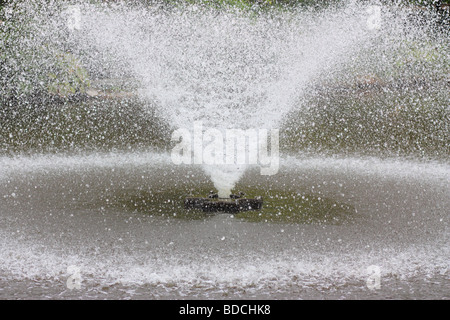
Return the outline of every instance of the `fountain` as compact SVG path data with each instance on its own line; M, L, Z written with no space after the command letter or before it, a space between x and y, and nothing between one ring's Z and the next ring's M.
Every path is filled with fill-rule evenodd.
M448 49L447 16L409 6L344 1L321 8L294 6L215 7L197 2L193 4L153 3L149 5L79 1L71 3L19 0L0 9L0 200L0 264L0 297L175 298L191 297L225 298L448 298L448 199L450 170L448 160ZM371 285L374 274L381 279L381 288Z
M286 15L249 17L244 13L226 11L219 15L215 10L192 6L167 12L156 9L129 9L125 15L122 7L103 11L88 6L83 9L84 30L77 30L79 50L106 52L129 64L130 72L141 82L140 94L154 102L159 119L165 120L175 129L183 128L192 132L197 121L205 121L205 125L216 130L237 129L268 129L279 128L281 122L302 95L302 91L324 73L330 73L351 58L360 48L368 45L374 37L366 27L366 13L359 8L354 8L347 12L340 11L306 15L294 14L290 18L298 21L286 23ZM245 171L245 161L238 164L233 160L225 167L221 165L207 165L206 170L222 198L227 197ZM196 146L203 147L204 141L200 141ZM194 164L204 164L201 159ZM304 25L311 25L305 32Z

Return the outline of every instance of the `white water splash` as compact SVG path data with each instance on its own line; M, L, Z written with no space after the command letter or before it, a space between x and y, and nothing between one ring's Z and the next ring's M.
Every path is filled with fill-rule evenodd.
M89 46L93 46L102 51L113 52L129 65L130 69L142 84L141 95L155 102L159 116L175 128L191 128L194 121L204 121L208 127L219 129L233 128L244 129L250 128L265 129L278 128L281 121L301 97L303 90L325 73L331 73L348 60L372 37L364 25L366 12L358 6L350 6L323 14L307 12L276 13L272 16L264 15L258 17L231 11L221 12L193 7L167 12L160 10L134 10L121 8L103 11L89 6L84 9L83 17L87 26L83 38ZM205 170L210 176L216 187L223 194L228 193L246 170L241 166L205 166Z

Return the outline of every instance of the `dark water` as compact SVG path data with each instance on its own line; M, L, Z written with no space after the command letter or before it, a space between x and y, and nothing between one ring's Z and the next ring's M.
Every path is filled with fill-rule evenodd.
M200 167L177 167L171 163L169 155L150 152L132 153L0 158L0 262L0 298L7 299L144 299L202 299L206 298L235 299L450 299L449 190L450 166L445 162L426 162L353 158L300 157L283 159L279 174L268 178L251 169L245 174L238 187L266 197L262 212L230 215L207 215L200 212L186 212L182 207L182 201L189 191L200 193L213 189L211 183ZM379 287L370 286L377 275L373 270L379 270ZM70 279L78 281L79 288L70 286Z

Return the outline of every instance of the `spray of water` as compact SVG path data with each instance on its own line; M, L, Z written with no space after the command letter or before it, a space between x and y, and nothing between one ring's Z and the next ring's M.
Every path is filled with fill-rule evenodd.
M244 13L228 12L220 14L214 10L200 9L195 6L172 12L128 10L125 15L123 9L103 12L90 9L83 16L89 32L82 37L89 39L88 44L96 46L99 51L113 52L129 63L133 73L142 83L142 95L157 103L160 117L176 128L192 128L193 121L203 121L210 127L223 130L227 128L276 128L301 94L302 90L324 72L329 72L346 60L370 38L364 24L364 15L360 8L346 8L325 15L285 14L255 17ZM204 166L221 196L227 196L245 170L245 166L226 166Z
M140 82L140 95L151 102L159 118L174 128L192 128L194 121L203 121L206 127L223 130L230 128L278 128L293 107L298 106L306 89L334 75L346 66L355 64L358 56L374 49L373 43L378 42L376 56L387 52L379 39L393 39L406 30L413 30L402 15L393 16L387 10L382 18L367 10L368 6L351 2L320 12L293 10L259 14L252 11L243 11L232 8L219 10L195 5L181 6L169 9L158 7L133 7L122 5L97 5L81 2L75 7L52 4L43 12L27 19L33 31L20 43L45 52L48 57L56 50L69 51L82 56L92 73L106 73L116 77L131 76ZM245 171L246 166L227 165L204 167L221 194L228 194ZM24 12L39 5L23 1L21 8ZM49 65L44 59L40 64Z

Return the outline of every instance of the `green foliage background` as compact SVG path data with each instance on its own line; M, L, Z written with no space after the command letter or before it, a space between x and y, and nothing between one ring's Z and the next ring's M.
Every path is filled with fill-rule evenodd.
M81 57L61 45L61 39L65 39L64 28L52 30L52 36L32 38L33 34L48 31L25 12L24 3L39 15L41 6L63 6L66 2L50 0L39 1L25 0L0 1L0 153L20 152L34 150L45 152L56 150L71 150L77 146L86 149L105 149L155 146L163 146L170 131L152 115L143 116L146 107L144 102L129 99L86 102L76 100L78 96L83 96L92 84L91 75L83 64ZM438 87L437 92L419 89L407 95L389 95L370 92L374 96L362 99L359 91L354 91L355 96L317 95L308 102L312 109L306 114L299 111L290 114L282 134L287 152L309 149L327 152L359 152L411 154L444 158L450 154L449 131L450 117L448 107L449 91ZM399 58L393 63L385 64L395 67L387 70L373 70L374 79L403 79L415 67L432 71L425 74L438 80L449 73L448 41L439 44L407 43L400 47L403 51L391 56ZM166 5L177 5L181 3L200 3L207 6L235 6L244 10L258 8L262 10L272 7L276 10L288 6L304 5L318 7L343 2L338 0L317 1L271 0L262 1L252 0L190 0L186 1L162 0ZM436 1L411 0L399 2L405 5L426 5L435 10ZM156 1L136 0L136 4L152 4ZM433 79L411 79L425 83ZM357 74L359 70L348 70L348 74ZM450 0L445 0L440 5L450 4ZM365 65L362 71L368 73Z

